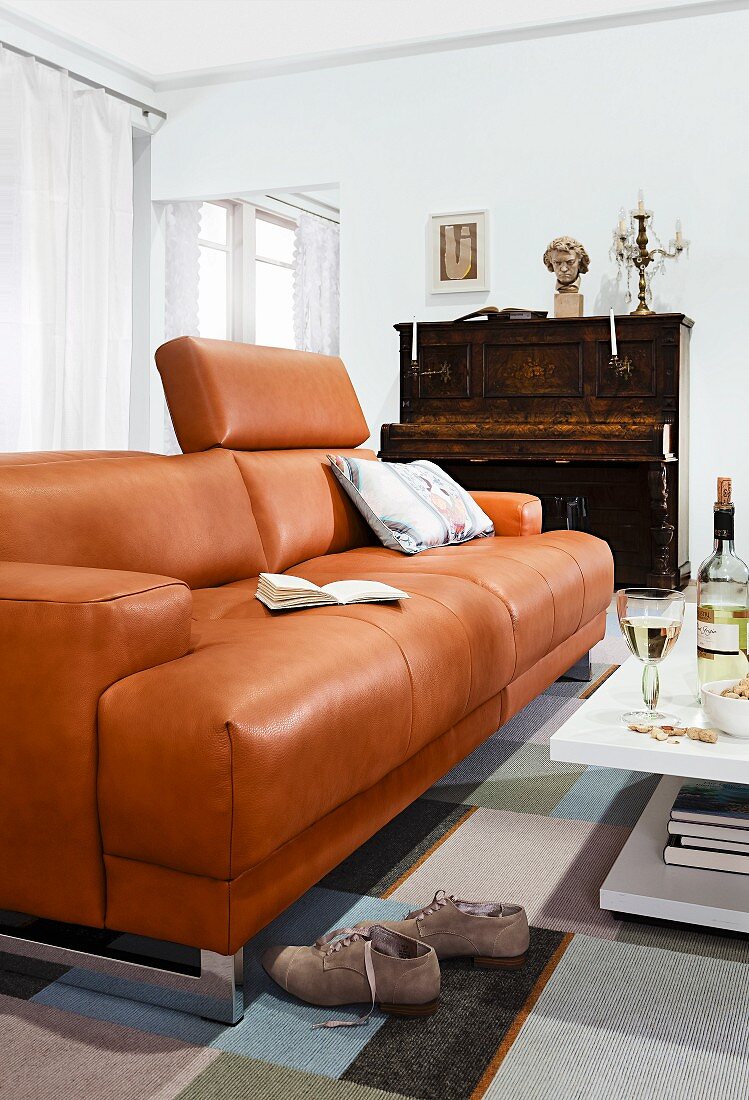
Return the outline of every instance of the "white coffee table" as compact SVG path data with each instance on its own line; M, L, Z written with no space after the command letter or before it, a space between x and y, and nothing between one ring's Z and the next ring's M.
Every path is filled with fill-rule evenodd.
M712 928L749 932L749 876L665 865L662 856L667 839L667 823L671 807L685 777L749 783L749 742L721 733L716 745L682 739L674 746L628 730L620 721L621 714L641 702L640 686L642 664L630 657L551 738L550 751L553 760L660 774L664 776L599 891L601 908L617 912L670 920ZM696 702L696 607L688 604L681 636L674 650L661 667L661 696L659 706L677 716L686 725L710 725Z

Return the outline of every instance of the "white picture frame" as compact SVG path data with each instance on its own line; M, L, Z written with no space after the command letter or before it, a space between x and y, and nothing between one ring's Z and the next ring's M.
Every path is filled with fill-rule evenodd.
M428 223L428 246L427 250L428 288L431 294L448 293L487 292L489 288L488 257L489 253L489 210L476 210L460 212L430 215Z

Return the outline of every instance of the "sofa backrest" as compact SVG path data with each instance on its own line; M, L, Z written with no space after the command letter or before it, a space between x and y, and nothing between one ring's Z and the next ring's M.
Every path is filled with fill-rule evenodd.
M219 447L232 450L246 484L269 570L279 572L312 557L364 545L374 540L371 532L334 479L326 458L326 453L351 453L369 434L357 397L341 359L277 348L184 337L165 344L155 353L177 437L185 452ZM375 459L372 451L358 450L357 457Z
M324 450L282 450L284 451L235 452L236 461L244 478L262 540L269 571L281 572L311 558L328 553L335 553L365 545L373 540L370 530L335 480ZM372 451L353 451L346 449L337 453L355 454L359 457L375 457Z
M61 564L152 573L181 579L194 588L212 586L256 575L268 566L245 486L233 454L215 450L208 453L167 457L155 455L0 465L0 559L48 564Z

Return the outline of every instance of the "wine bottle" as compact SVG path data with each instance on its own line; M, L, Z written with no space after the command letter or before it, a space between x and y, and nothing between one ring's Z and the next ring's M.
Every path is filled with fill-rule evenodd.
M749 566L734 552L734 508L730 478L718 478L717 498L714 508L714 551L700 566L697 582L697 656L699 688L709 681L744 677L749 669L749 646L747 636L747 627L749 623Z

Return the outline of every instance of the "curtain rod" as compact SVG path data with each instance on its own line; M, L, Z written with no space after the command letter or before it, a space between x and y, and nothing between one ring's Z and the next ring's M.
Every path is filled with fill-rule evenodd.
M310 214L323 220L327 221L332 224L340 225L339 221L333 218L328 217L306 208L281 199L273 195L269 195L268 197L278 202L304 213Z
M0 41L0 46L19 55L32 58L39 63L58 71L66 73L71 79L90 87L102 90L109 95L141 110L144 115L154 115L166 121L167 114L161 110L130 97L111 88L84 76L73 72L60 65L4 41Z

